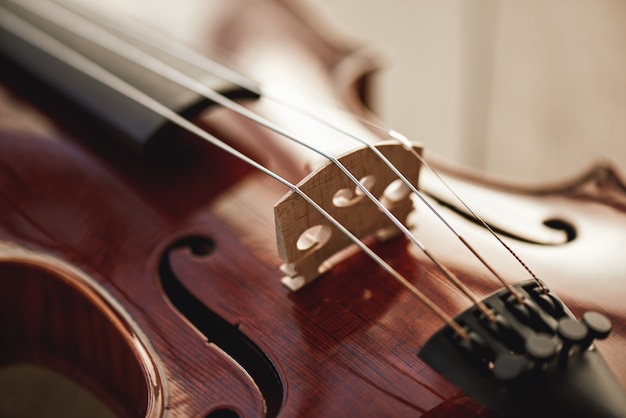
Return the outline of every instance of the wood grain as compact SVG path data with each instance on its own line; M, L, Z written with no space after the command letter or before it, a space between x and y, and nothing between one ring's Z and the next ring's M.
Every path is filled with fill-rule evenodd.
M135 155L118 146L70 106L35 83L20 81L19 71L2 73L4 115L18 113L28 122L2 125L0 132L0 240L17 245L36 257L52 257L80 275L67 282L67 273L2 260L2 338L12 342L0 351L2 363L21 357L37 362L41 359L76 379L97 381L95 393L122 415L146 415L157 404L171 416L392 417L494 416L486 408L470 400L416 357L420 347L443 324L361 252L353 255L295 294L281 285L272 207L286 189L209 145L183 135L172 139L170 147L155 155ZM511 238L510 245L578 315L587 310L600 310L615 323L612 337L598 344L622 385L626 385L626 324L623 246L626 216L622 201L623 185L615 178L607 187L587 181L548 190L516 187L443 166L442 173L459 184L461 193L480 203L483 211L509 214L510 223L523 228L547 228L546 219L564 219L576 230L575 239L550 246ZM335 71L350 49L332 48L303 23L303 16L272 2L257 2L255 7L268 7L275 19L254 25L232 26L227 19L221 29L223 45L236 48L241 41L269 32L272 38L301 42L302 49L318 56L326 75L317 81L336 93L330 100L356 107L360 79L357 72L339 87ZM372 248L453 316L471 304L442 278L437 268L402 237L374 243ZM480 296L501 287L424 208L419 205L410 216L416 235ZM527 274L483 227L443 204L436 207L512 282L527 279ZM166 273L175 277L191 301L199 301L202 325L185 317L172 301L174 296L163 284ZM239 134L238 144L269 138L268 153L276 149L277 137L258 126L229 130L210 127L228 138ZM290 161L277 164L297 178L306 159L285 151ZM140 329L153 362L140 355L129 328ZM265 15L254 8L238 10L239 24ZM257 370L271 370L280 384L261 384ZM146 377L149 363L163 365L156 383ZM108 309L98 301L111 299L124 309ZM93 281L102 292L77 291ZM261 100L249 106L267 111ZM279 21L289 29L276 35ZM337 133L330 141L346 139Z

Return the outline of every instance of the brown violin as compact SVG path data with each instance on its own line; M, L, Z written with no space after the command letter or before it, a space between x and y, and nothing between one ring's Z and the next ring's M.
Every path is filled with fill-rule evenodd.
M375 67L367 55L322 36L303 10L284 0L206 2L204 33L191 45L127 16L64 1L2 0L0 4L0 343L0 416L256 417L486 417L511 416L626 417L626 261L620 256L626 234L626 185L613 167L599 166L574 181L533 189L502 182L438 159L397 132L385 128L367 109L369 77Z

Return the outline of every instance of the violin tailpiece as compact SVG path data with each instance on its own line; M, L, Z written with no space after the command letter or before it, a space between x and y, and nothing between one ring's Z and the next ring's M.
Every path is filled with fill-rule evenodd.
M497 322L489 322L475 306L457 316L456 321L470 334L470 342L464 341L448 326L441 328L424 346L418 355L434 369L475 399L506 416L567 417L626 417L626 395L594 344L594 340L607 338L611 330L611 322L604 316L595 312L586 312L579 321L553 292L546 293L534 280L513 286L524 296L524 305L519 304L508 289L503 289L486 298L483 302L496 314Z
M303 287L328 269L331 264L339 258L337 254L347 255L352 241L311 205L295 192L290 191L274 207L277 240L279 255L285 263L281 268L285 276L282 281L285 286L294 291ZM329 162L310 174L298 184L298 188L311 198L329 214L359 239L370 237L387 238L398 234L399 230L392 222L335 164ZM404 224L413 207L410 189L370 148L361 148L343 155L338 160L399 220ZM406 178L413 186L417 187L420 162L398 142L380 142L375 146ZM416 151L421 152L421 148L415 147Z

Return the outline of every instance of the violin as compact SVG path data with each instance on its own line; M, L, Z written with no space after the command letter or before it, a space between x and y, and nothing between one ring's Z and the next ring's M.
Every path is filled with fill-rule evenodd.
M44 0L1 0L0 9L1 100L0 151L0 384L0 415L42 414L147 417L484 417L515 416L626 417L626 287L623 277L626 261L620 256L626 228L626 185L615 168L603 164L567 183L537 187L514 185L440 159L384 125L368 110L368 84L375 67L367 55L323 36L295 4L275 0L212 2L203 36L192 48L132 19L77 4ZM59 401L45 400L55 392Z

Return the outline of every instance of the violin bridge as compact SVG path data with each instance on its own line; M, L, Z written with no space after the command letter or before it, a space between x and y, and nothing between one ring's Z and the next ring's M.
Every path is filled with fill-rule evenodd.
M285 276L282 280L283 284L293 291L300 289L326 271L340 259L345 258L354 251L353 242L312 206L296 193L290 191L274 207L278 248L280 257L285 263L280 267ZM385 214L334 164L329 162L310 174L298 184L299 189L310 197L330 215L361 240L371 237L387 239L398 234L399 230ZM339 160L397 219L404 223L413 207L410 188L369 148L362 148L343 155ZM374 146L417 188L420 161L396 141L379 143ZM415 150L421 154L421 147L416 146Z

